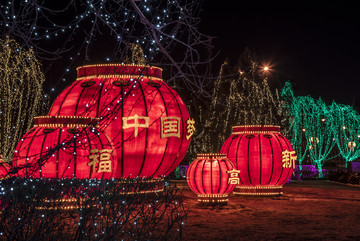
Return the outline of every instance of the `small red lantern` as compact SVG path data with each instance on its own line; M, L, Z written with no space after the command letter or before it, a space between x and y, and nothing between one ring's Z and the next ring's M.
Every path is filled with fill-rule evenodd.
M22 177L43 178L76 178L81 179L85 178L106 179L113 178L117 165L117 158L115 149L109 138L101 131L95 127L98 120L92 118L70 117L53 117L45 116L35 118L35 126L24 135L16 147L13 159L13 167L18 169L18 176Z
M2 160L2 156L0 154L0 180L1 180L8 177L9 174L8 173L11 167L10 165Z
M212 153L208 154L198 154L196 159L191 163L187 171L187 182L192 191L199 196L198 202L215 203L223 203L228 201L227 197L229 193L231 193L235 186L238 182L238 177L239 171L235 169L234 165L226 156L226 154Z
M156 177L166 176L175 170L184 157L190 143L190 138L195 130L194 121L190 118L186 106L178 94L161 79L162 69L155 67L135 65L104 64L84 66L77 69L77 80L62 92L54 102L49 112L49 116L83 116L100 118L100 124L102 129L113 141L118 154L118 166L115 178Z
M233 133L224 143L221 149L221 153L226 153L229 159L235 164L237 169L241 171L240 176L240 184L235 188L234 194L247 195L277 195L282 194L282 187L289 179L292 174L295 167L295 162L297 158L293 149L289 142L280 132L280 126L256 126L249 125L245 126L237 126L233 127Z

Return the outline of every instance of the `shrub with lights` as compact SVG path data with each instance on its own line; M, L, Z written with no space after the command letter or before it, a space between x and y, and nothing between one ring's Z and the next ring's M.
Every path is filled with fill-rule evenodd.
M146 182L135 179L130 179L125 183L120 184L110 179L79 179L11 178L0 181L0 240L177 240L181 238L185 214L182 197L176 188L167 188L156 195L149 193L141 193L137 191L152 189L152 182ZM120 192L125 193L133 192L135 187L139 188L131 195L121 195Z
M234 194L245 195L278 195L282 194L282 186L288 181L292 174L295 167L296 154L289 142L279 131L279 126L273 126L267 125L263 126L253 125L247 125L245 126L237 126L233 127L233 133L224 143L221 149L220 153L226 153L229 159L235 164L236 168L241 171L239 177L239 185L237 185Z
M217 203L226 203L228 200L228 194L231 193L235 186L238 182L238 175L240 171L236 170L234 165L226 156L226 154L212 153L207 154L198 154L196 159L192 162L187 171L187 182L192 191L197 194L199 202L212 204Z

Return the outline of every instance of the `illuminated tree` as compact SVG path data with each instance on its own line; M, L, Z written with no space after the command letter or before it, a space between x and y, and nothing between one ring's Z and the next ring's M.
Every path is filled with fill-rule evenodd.
M206 62L202 56L203 48L209 48L211 38L201 34L198 30L200 1L175 0L169 1L103 0L99 1L77 0L53 1L36 1L30 0L20 1L10 0L5 2L0 9L0 36L8 35L17 39L26 47L32 47L37 57L46 63L46 74L52 77L47 84L52 91L56 92L55 87L66 81L74 68L87 62L123 62L127 51L134 44L138 44L143 48L145 58L154 65L166 68L168 75L164 78L172 84L176 80L181 80L186 88L191 91L203 89L205 81L199 70ZM62 66L63 70L58 70L58 66Z
M291 142L298 155L299 165L301 165L307 153L309 155L312 162L317 166L319 173L319 177L323 177L322 169L323 163L327 160L332 158L331 153L336 143L334 140L333 124L332 124L335 118L333 109L320 99L316 100L309 96L302 96L298 97L294 96L291 85L288 81L282 91L282 95L286 103L285 107L289 113L290 118L289 127L289 133L291 137Z
M276 89L274 92L269 88L268 80L259 74L259 64L254 55L250 52L246 52L246 56L249 64L242 71L239 66L235 67L230 66L226 60L220 68L219 76L215 79L213 88L211 102L207 110L200 112L203 116L200 123L204 126L195 137L197 142L197 153L204 152L218 152L226 138L230 136L232 130L232 126L241 125L264 125L269 124L286 126L286 117L281 106L282 104Z
M305 123L305 135L308 145L310 158L313 163L318 167L319 177L323 177L322 168L324 162L329 159L334 158L330 155L332 150L336 143L334 140L334 134L332 130L332 123L335 117L332 109L328 106L320 98L317 100L309 101L310 108L308 112L304 113Z
M15 147L23 134L33 126L33 117L41 113L47 106L46 102L43 97L42 85L45 79L41 69L41 65L34 55L32 50L26 50L20 47L18 43L7 37L4 39L0 40L0 91L1 95L0 124L0 152L5 162L11 161Z
M289 120L288 135L291 139L291 144L297 155L297 159L299 163L299 169L302 170L302 164L307 154L309 146L306 144L306 140L304 131L306 131L305 126L305 117L304 112L310 111L307 108L310 106L307 104L307 100L311 100L306 97L295 97L290 82L286 82L282 90L281 96L284 100L284 108L289 115Z
M332 124L333 124L332 129L334 133L334 137L341 156L345 159L346 163L346 167L349 161L350 162L360 157L360 117L356 110L352 107L347 105L338 104L334 102L331 107L333 110L334 116Z

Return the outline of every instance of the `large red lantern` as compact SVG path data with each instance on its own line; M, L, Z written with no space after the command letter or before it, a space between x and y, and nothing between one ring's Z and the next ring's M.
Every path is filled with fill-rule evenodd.
M240 176L240 183L235 189L234 194L249 195L277 195L282 194L282 187L289 179L293 172L295 165L296 156L290 143L280 132L279 126L258 126L248 125L246 126L237 126L233 127L233 133L224 143L221 149L221 153L226 153L229 159L235 164L237 169L241 171Z
M35 118L35 126L24 135L16 147L13 159L13 168L18 169L18 176L22 177L43 178L76 178L81 179L85 178L106 179L113 178L117 167L117 158L116 151L110 139L100 130L96 128L97 120L93 118L75 117L53 117L45 116Z
M161 79L161 69L156 67L133 65L106 64L78 67L77 72L78 79L63 91L54 102L49 112L49 116L75 116L96 117L100 119L100 125L102 129L113 141L118 154L118 165L115 178L159 177L168 175L176 168L184 157L190 143L190 138L194 131L194 121L190 118L186 106L178 94Z
M212 203L221 202L227 202L228 194L232 192L234 188L236 183L238 183L238 175L239 171L235 170L235 166L226 156L226 154L212 153L208 154L198 154L196 159L191 163L187 171L187 182L192 191L199 196L198 202L203 202Z

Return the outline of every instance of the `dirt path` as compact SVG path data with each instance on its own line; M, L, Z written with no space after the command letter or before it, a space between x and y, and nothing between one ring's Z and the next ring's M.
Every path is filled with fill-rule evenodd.
M183 191L186 197L185 206L190 210L184 229L184 240L290 240L360 240L360 188L344 186L323 181L304 181L284 185L284 195L280 197L245 197L230 195L228 205L223 207L203 207L198 204L196 196L188 189L184 188Z

